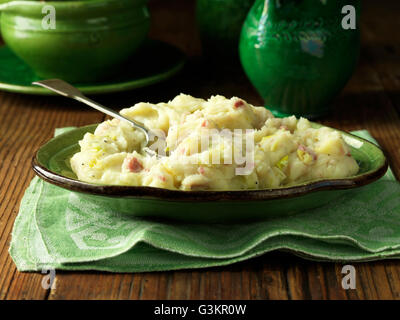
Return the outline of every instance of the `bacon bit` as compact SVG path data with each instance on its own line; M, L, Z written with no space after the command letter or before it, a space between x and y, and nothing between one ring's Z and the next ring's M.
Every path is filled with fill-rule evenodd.
M201 127L207 127L208 125L208 121L206 120L204 120L201 125Z
M300 144L299 146L298 144L298 149L302 151L306 151L306 147L304 145Z
M287 126L285 125L281 125L279 128L287 131L288 130L289 130Z
M300 150L306 152L312 156L313 160L316 160L317 158L317 154L311 149L301 144L300 144L298 148Z
M234 103L234 107L237 108L244 106L244 102L242 100L238 100Z
M351 157L351 153L349 151L348 153L347 151L346 156Z
M133 157L134 158L129 159L127 164L127 168L130 172L134 172L136 173L141 171L142 169L143 171L143 166L139 160L137 158Z
M158 177L161 181L166 182L166 177L164 176L159 175Z
M205 170L204 167L199 167L198 170L200 174L204 175L205 174Z

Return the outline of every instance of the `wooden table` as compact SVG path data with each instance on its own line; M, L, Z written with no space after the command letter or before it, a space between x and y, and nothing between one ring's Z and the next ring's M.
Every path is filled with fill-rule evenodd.
M342 290L342 264L310 262L286 253L276 252L254 259L226 267L170 272L130 274L110 274L99 272L57 272L56 290L44 290L41 285L43 275L39 273L19 273L8 253L12 227L25 189L34 175L30 167L30 162L35 149L52 137L55 127L78 126L103 121L103 115L64 98L33 96L0 92L0 299L400 299L400 261L386 261L354 264L357 274L357 290ZM381 2L371 0L364 1L362 21L362 53L358 69L342 93L335 101L335 113L319 121L325 124L347 130L368 129L386 151L396 176L400 177L400 40L398 32L400 24L397 14L400 8L400 2L396 0ZM217 93L229 96L240 96L254 104L263 103L240 70L231 70L226 74L204 68L204 64L201 60L201 48L193 21L194 7L190 0L170 1L157 0L150 3L154 21L152 36L175 44L184 50L190 58L184 72L170 81L153 87L110 96L98 96L98 100L117 109L142 101L158 102L167 100L182 92L205 98Z

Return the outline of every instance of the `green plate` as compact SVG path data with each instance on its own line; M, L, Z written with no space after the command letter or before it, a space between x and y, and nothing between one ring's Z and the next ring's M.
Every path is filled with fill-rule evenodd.
M154 40L148 40L139 51L126 64L122 70L124 70L123 74L106 82L84 84L74 83L84 94L101 94L124 91L147 86L163 81L171 77L181 70L185 62L185 55L177 48L166 43ZM6 45L0 48L0 90L22 93L41 95L56 95L51 91L37 86L33 86L31 83L40 79L33 71L33 70L18 58L14 54Z
M69 190L77 192L83 201L95 202L103 206L105 210L115 211L141 217L164 218L194 222L228 222L259 219L292 214L308 209L317 207L327 203L346 192L357 192L348 190L369 184L383 176L387 170L388 166L386 159L381 149L372 143L348 133L340 131L346 141L350 146L352 154L359 164L360 169L357 175L344 179L319 180L283 188L259 190L215 191L180 191L149 187L140 187L101 185L91 184L78 181L69 164L69 160L73 154L79 151L78 142L86 132L94 132L97 124L78 128L55 137L41 147L33 158L33 168L37 175L46 181ZM322 125L313 124L316 128Z

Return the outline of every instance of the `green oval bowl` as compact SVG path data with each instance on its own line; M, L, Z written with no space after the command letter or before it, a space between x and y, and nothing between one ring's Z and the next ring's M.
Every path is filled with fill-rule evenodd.
M60 78L74 83L91 82L105 79L118 73L120 65L129 58L143 42L147 35L150 23L149 14L146 5L147 0L89 0L87 1L52 1L48 2L36 1L13 1L0 5L1 15L1 30L4 41L11 49L19 57L34 70L37 75L42 78ZM41 12L45 6L53 6L56 12L55 29L45 29L42 25L43 18L47 15Z
M69 161L73 154L81 150L78 143L87 131L93 133L98 124L94 124L69 131L54 138L39 148L32 161L32 166L36 174L47 182L77 193L83 200L99 203L107 210L119 212L134 216L169 219L192 222L232 222L262 219L285 215L290 215L325 204L354 188L360 187L375 181L384 175L388 167L387 161L382 150L371 142L347 133L340 131L346 141L349 145L353 156L359 164L360 169L357 175L348 178L313 181L289 187L273 189L257 190L217 191L182 191L157 188L90 184L78 180L70 166ZM314 123L315 128L321 125Z

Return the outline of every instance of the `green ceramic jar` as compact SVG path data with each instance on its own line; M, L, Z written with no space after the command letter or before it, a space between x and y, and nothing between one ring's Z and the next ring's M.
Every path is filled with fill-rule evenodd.
M330 110L330 102L341 91L353 73L359 55L360 35L358 22L360 13L360 1L356 0L257 0L247 17L242 30L240 44L240 55L242 64L249 78L265 101L265 105L277 116L285 116L295 114L296 116L317 117L326 113ZM346 5L352 5L356 10L356 29L343 29L342 20L345 16L341 9Z
M150 21L146 4L147 0L89 0L85 1L14 1L1 5L1 31L5 43L42 78L60 78L75 83L82 83L102 80L118 72L120 67L135 51L142 43L148 33ZM52 11L43 11L45 6L53 6L56 14L55 29L49 28L49 23L43 27L43 19Z
M204 54L209 57L220 58L220 57L229 58L233 60L238 58L238 46L241 29L248 12L255 0L197 0L196 12L197 22L202 42Z

